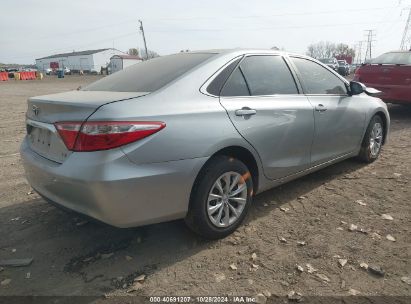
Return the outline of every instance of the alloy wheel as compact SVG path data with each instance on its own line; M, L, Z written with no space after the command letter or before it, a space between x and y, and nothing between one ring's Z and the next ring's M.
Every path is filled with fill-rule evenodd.
M231 171L223 174L215 181L209 193L207 201L207 213L210 220L216 227L224 228L229 226L236 222L241 215L246 205L248 190L247 184L241 174Z
M371 155L374 157L376 157L380 151L382 143L383 135L383 129L381 123L377 123L379 122L375 123L370 134L370 144L369 146Z

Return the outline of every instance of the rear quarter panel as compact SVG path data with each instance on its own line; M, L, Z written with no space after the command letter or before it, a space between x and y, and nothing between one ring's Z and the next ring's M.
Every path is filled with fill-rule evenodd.
M173 98L155 94L136 100L129 100L103 106L88 119L91 120L120 120L143 121L161 121L166 123L166 127L159 132L142 140L122 147L123 150L132 161L138 164L169 161L209 156L220 149L232 145L248 146L238 133L228 118L226 113L219 103L217 98L209 97L198 92L186 100L183 96L177 100Z

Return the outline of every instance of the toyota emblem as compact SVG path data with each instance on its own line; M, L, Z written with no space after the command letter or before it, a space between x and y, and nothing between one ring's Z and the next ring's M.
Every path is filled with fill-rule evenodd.
M39 116L38 115L40 111L39 107L38 107L35 105L32 106L32 111L35 116Z

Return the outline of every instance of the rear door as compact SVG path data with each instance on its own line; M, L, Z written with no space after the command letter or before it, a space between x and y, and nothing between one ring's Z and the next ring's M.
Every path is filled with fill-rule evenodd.
M313 166L339 157L357 150L360 144L365 124L365 114L362 103L363 99L359 96L349 96L345 82L336 75L321 65L311 60L300 57L290 57L297 70L299 78L303 87L304 92L314 107L315 127L315 134L311 152L311 162Z
M300 94L294 78L287 64L282 56L266 55L249 55L242 60L229 77L220 93L220 102L226 110L231 120L238 131L257 151L262 161L265 175L271 179L278 179L308 168L310 164L310 150L314 132L313 108L307 98Z

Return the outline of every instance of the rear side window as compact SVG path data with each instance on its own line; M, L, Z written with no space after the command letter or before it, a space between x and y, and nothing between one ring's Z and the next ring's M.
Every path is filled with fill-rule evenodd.
M233 71L237 65L241 58L237 58L239 59L235 60L222 70L213 80L208 86L207 88L207 92L214 95L219 96L222 88L223 88L224 84Z
M411 51L409 52L394 52L386 53L372 60L371 64L396 64L411 65Z
M133 65L121 71L115 73L83 88L83 90L90 91L107 91L130 92L152 92L161 88L213 56L215 54L207 53L180 53L177 54L159 57Z
M232 74L230 78L229 78L221 92L221 96L249 96L250 94L245 80L242 72L240 68L237 68Z
M294 79L289 69L284 60L281 56L251 56L246 58L241 62L240 66L250 90L251 95L255 96L258 95L291 94L297 94L298 92Z
M312 61L306 59L300 58L291 58L291 59L297 68L300 74L301 80L306 94L324 94L343 95L347 94L347 90L344 82L326 68Z

